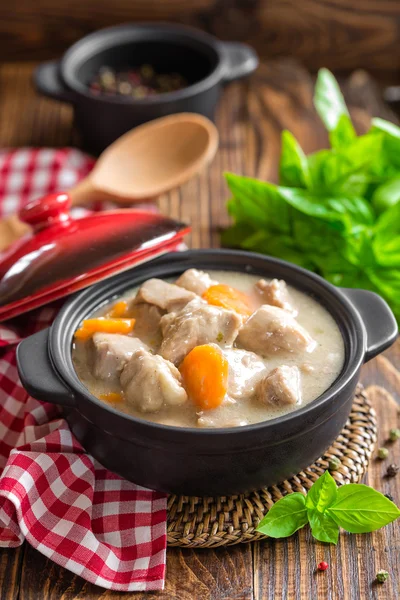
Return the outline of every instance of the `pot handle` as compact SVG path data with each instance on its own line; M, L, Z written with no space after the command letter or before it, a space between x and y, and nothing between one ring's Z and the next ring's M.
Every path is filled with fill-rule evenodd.
M73 92L67 89L62 82L59 75L59 61L49 61L40 64L34 71L33 80L36 90L48 97L65 102L69 103L73 102L74 96Z
M72 391L64 385L57 375L53 367L48 351L48 345L49 327L27 338L20 343L17 349L17 367L20 379L24 387L30 395L39 400L65 406L73 406L75 401Z
M359 313L364 323L367 334L367 346L364 361L365 363L392 345L396 339L398 334L398 328L396 320L390 308L384 299L376 293L367 290L348 288L340 288L349 301L351 302Z
M253 48L246 44L239 42L221 42L222 51L224 58L224 73L222 77L223 82L230 82L249 75L255 71L259 64L259 59L257 54Z

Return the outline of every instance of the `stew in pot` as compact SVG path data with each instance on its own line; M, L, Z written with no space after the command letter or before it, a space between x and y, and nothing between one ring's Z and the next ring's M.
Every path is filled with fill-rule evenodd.
M91 393L121 411L155 422L175 426L200 427L235 427L266 420L294 410L316 398L330 386L340 373L344 359L344 345L338 326L326 309L309 296L289 286L282 280L265 280L255 276L238 272L200 271L189 268L174 282L149 278L139 289L127 294L82 323L76 332L73 347L73 360L78 376Z

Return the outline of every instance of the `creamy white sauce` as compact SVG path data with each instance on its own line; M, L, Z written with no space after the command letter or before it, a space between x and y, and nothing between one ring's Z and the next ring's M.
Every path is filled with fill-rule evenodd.
M302 406L315 399L331 386L341 371L344 360L344 346L342 336L336 323L327 310L312 298L288 285L292 303L298 311L297 322L302 325L316 342L316 346L312 353L279 351L274 355L264 359L260 357L256 367L256 372L261 372L261 362L268 372L281 365L294 365L299 367L301 375ZM273 408L264 405L254 399L243 399L240 392L227 398L219 408L214 410L204 411L203 416L219 421L230 422L234 425L244 421L254 423L270 419L297 409L298 405ZM171 425L196 427L200 410L189 401L184 406L170 407L154 414L140 412L125 403L118 403L113 406L119 410L152 421ZM73 350L73 359L77 374L87 388L97 397L110 391L120 392L118 385L109 384L97 380L91 375L86 342L75 342ZM217 271L209 271L211 278L248 293L253 290L254 285L261 277L237 272ZM243 364L240 369L245 380L244 386L254 386L257 380L257 373L252 375ZM240 360L231 349L222 349L229 363L240 367ZM136 294L137 288L125 294L124 298L132 298ZM230 377L238 383L241 375L230 373ZM104 306L98 315L107 311Z

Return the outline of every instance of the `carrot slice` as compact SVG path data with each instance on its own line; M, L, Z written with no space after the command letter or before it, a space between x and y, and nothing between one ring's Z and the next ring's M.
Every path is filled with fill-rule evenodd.
M242 292L225 284L218 284L210 287L203 293L202 298L212 305L223 307L223 308L232 310L246 316L251 316L253 309L250 298Z
M211 345L202 345L194 348L185 358L180 366L180 370L186 391L193 402L203 410L207 410L217 408L222 402L227 390L228 372L228 362L217 348Z
M128 306L128 302L123 300L119 300L121 301L118 301L111 307L106 316L108 318L122 318L127 316Z
M112 403L121 403L124 399L122 393L110 392L108 393L102 394L98 397L102 400Z
M92 335L97 332L127 334L132 331L135 323L135 319L128 319L116 318L112 319L99 317L101 318L96 318L84 320L81 327L75 332L75 338L81 340L85 340L92 336Z

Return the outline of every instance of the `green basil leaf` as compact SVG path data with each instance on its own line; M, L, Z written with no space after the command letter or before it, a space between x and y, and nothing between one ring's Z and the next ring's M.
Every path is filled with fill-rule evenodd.
M287 495L274 504L267 514L257 527L257 531L274 538L288 537L304 526L308 522L307 511L305 504L305 498L303 494L296 492Z
M369 133L383 133L391 137L400 141L400 127L389 121L385 120L381 118L373 118L371 122L371 128Z
M221 233L221 239L222 245L226 246L235 247L240 247L246 239L254 233L254 228L250 225L239 221Z
M308 517L313 537L319 541L337 544L339 533L339 528L336 522L329 516L327 514L321 513L315 510L308 510Z
M275 185L257 180L252 178L235 175L231 173L226 173L225 177L233 196L228 205L230 214L236 219L252 225L258 229L263 227L276 232L286 233L290 231L289 209L286 203L282 201L281 197Z
M330 140L333 147L342 145L352 141L356 136L344 99L339 86L333 74L328 69L319 69L314 96L314 105L321 119L330 133Z
M378 134L383 135L383 154L382 158L384 158L386 163L390 163L394 165L398 168L400 168L400 127L397 126L385 120L378 118L373 118L371 125L371 129L368 135Z
M377 214L380 214L396 205L400 200L400 176L397 176L386 181L375 189L371 198L371 202Z
M309 255L317 254L318 256L329 257L333 258L339 254L340 247L345 239L342 234L343 227L338 228L336 224L306 215L299 212L295 217L292 224L292 234L297 248Z
M279 172L280 185L302 188L306 188L309 186L310 180L309 168L307 159L302 149L294 137L289 131L285 130L282 134L282 145Z
M269 232L259 231L245 239L240 245L244 249L265 254L283 259L308 269L313 268L313 264L302 250L296 244L294 239L289 236L281 235L275 235Z
M354 225L373 225L375 218L375 216L370 204L363 198L351 197L353 198L329 198L325 204L337 214L341 214L350 216L351 220Z
M380 215L376 223L375 230L375 234L382 239L386 239L395 236L400 235L400 203L398 203Z
M336 228L340 231L342 231L346 228L347 216L338 213L330 208L328 203L320 200L321 198L312 194L306 190L295 188L279 187L279 192L282 198L291 206L303 214L336 224Z
M340 148L350 143L354 138L356 134L352 123L350 117L346 114L342 114L339 118L336 127L330 131L329 137L330 143L333 148Z
M347 272L343 270L340 272L329 272L323 273L324 278L331 283L337 286L342 287L352 287L365 289L369 289L376 292L379 291L375 288L373 289L367 275L360 270L354 269L354 271Z
M335 230L343 232L345 230L352 232L354 227L372 224L374 220L373 212L367 202L362 198L322 198L314 195L306 190L295 188L279 187L278 190L283 199L294 208L303 214L329 222Z
M376 224L374 230L374 236L372 242L372 248L378 264L382 267L395 268L400 266L400 202L381 214Z
M317 479L308 492L306 499L306 505L307 509L315 510L321 513L336 500L337 492L337 488L336 483L329 471L325 471L325 473Z
M323 150L313 154L308 157L311 185L311 189L318 195L351 197L356 196L360 197L364 195L371 182L379 181L377 161L380 162L380 152L382 144L382 136L376 135L365 135L354 139L349 145L333 150Z
M397 519L400 515L400 511L397 506L382 494L372 488L362 484L348 484L339 488L337 492L337 498L333 505L326 509L326 514L332 518L340 527L352 533L367 533L378 529Z
M376 265L375 255L372 246L371 241L373 237L373 228L366 226L361 226L352 229L352 235L345 237L339 251L340 255L344 261L363 272L368 268L374 268Z

